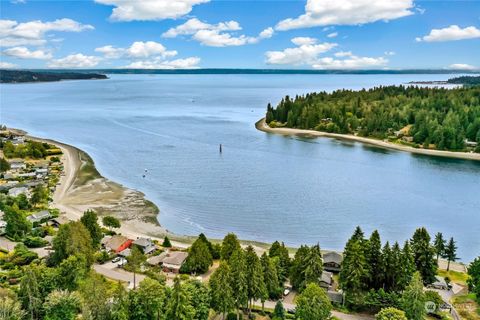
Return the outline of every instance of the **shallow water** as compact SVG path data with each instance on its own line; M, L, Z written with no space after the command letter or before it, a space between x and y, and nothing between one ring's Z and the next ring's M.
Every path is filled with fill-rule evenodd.
M209 236L221 238L227 232L235 232L242 238L269 242L279 239L290 245L320 243L322 248L341 249L357 224L369 234L375 228L379 229L384 240L404 242L418 226L427 226L432 236L440 230L447 237L453 236L458 242L459 256L466 262L480 254L480 162L420 156L325 138L308 139L267 134L254 129L254 123L263 116L268 102L276 103L286 94L295 95L312 91L370 87L377 85L399 84L414 80L445 80L451 75L112 75L110 80L4 85L0 86L1 101L0 123L28 130L31 134L66 142L87 151L94 159L100 172L107 177L143 192L158 205L161 211L159 220L167 229L180 234L196 234L203 232ZM223 153L219 154L219 143L223 144ZM143 178L144 169L149 173Z

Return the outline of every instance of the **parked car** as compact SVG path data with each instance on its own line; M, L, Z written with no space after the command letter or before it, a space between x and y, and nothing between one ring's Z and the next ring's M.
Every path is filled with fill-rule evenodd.
M120 257L116 257L112 259L112 263L116 263L120 261L122 259Z
M127 262L128 261L124 258L121 258L118 263L118 267L123 267Z

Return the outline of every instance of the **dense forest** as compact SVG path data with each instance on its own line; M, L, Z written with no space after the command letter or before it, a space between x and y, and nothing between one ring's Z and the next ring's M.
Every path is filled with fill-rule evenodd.
M480 87L476 86L452 89L438 88L425 88L414 86L386 86L357 91L341 89L330 93L324 92L312 93L301 96L297 96L293 99L287 96L274 108L269 104L267 108L266 121L271 127L280 126L303 129L310 129L334 133L351 134L379 139L386 139L390 141L418 147L443 150L465 151L471 148L480 153L480 149L476 143L480 142Z
M99 79L108 79L104 74L92 73L68 72L37 72L17 70L0 70L0 83L12 83L35 82L48 82L64 80L76 80Z
M447 83L454 84L473 85L480 85L480 76L462 76L453 78L447 80Z

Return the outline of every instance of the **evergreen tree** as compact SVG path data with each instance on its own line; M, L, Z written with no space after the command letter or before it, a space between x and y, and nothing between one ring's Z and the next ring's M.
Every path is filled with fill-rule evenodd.
M233 297L237 311L237 320L240 319L240 308L248 303L247 270L245 255L243 249L237 249L231 254L229 262L231 277L231 286L233 293Z
M439 259L439 258L444 256L445 252L445 248L446 242L443 238L443 234L440 232L439 232L435 235L434 246L436 255L437 263L438 265Z
M346 299L348 303L356 305L362 304L363 293L366 288L366 284L369 274L366 264L366 260L363 248L361 242L357 240L353 240L348 242L344 252L344 257L341 270L339 276L340 287L346 292Z
M278 300L275 306L272 316L272 320L284 320L286 316L286 313L283 305L281 301L282 300Z
M169 298L167 306L167 319L188 320L192 320L195 315L195 310L190 301L191 298L188 291L184 289L182 285L179 277L174 278L174 284L171 295Z
M104 226L108 227L111 231L112 228L120 228L121 225L119 220L116 218L112 216L106 216L102 218L102 222Z
M460 258L457 257L456 250L457 252L457 247L453 238L452 236L449 241L446 247L445 248L445 258L446 258L448 262L447 267L447 271L449 271L451 261L452 262L454 262Z
M213 259L219 259L220 257L220 247L217 245L212 244L202 232L199 236L199 239L203 241L207 246Z
M139 303L139 306L141 310L145 320L159 320L163 319L165 302L166 302L165 288L163 284L157 281L150 278L145 278L139 285L136 291ZM137 320L141 320L140 317L132 317Z
M300 291L304 288L305 283L304 278L304 270L309 252L310 252L310 248L308 246L302 245L296 252L293 260L291 264L290 277L290 281L293 287L294 288Z
M387 241L384 246L382 250L381 263L382 268L382 272L380 274L382 278L383 282L383 289L387 291L390 291L393 282L392 267L396 267L398 266L393 266L392 259L392 253L390 245L388 241Z
M425 228L420 228L415 231L411 241L412 249L414 256L414 260L416 264L416 270L419 271L422 278L425 284L431 284L436 280L437 264L435 260L435 250L430 244L430 236Z
M211 290L212 306L214 310L222 314L222 319L225 319L225 315L235 307L234 293L231 286L232 281L231 279L230 268L226 262L222 261L219 267L212 275L209 281L210 286Z
M310 283L315 283L319 284L319 280L321 275L323 271L323 263L322 256L319 244L318 244L311 247L305 261L304 269L303 271L304 283L301 287L306 287Z
M287 280L289 273L291 263L288 250L282 241L281 245L277 240L272 245L269 250L269 257L276 260L273 260L277 268L277 272L279 280L279 285L283 287L284 282Z
M87 229L89 231L93 247L94 248L98 248L103 235L102 234L101 228L99 224L98 223L98 217L96 213L92 210L88 210L84 212L84 213L80 220L80 221Z
M414 258L411 249L409 241L405 241L402 251L402 261L400 265L401 275L400 273L400 278L398 282L401 287L399 290L403 290L410 282L413 275L416 269Z
M296 319L301 320L325 320L329 319L331 315L331 311L332 307L329 299L326 294L325 290L324 290L314 283L310 283L302 293L298 296L295 315Z
M25 319L26 315L25 311L21 308L21 304L16 300L12 298L7 296L0 299L0 319L5 320L20 320Z
M250 302L249 309L249 314L251 314L251 311L253 300L260 299L265 296L266 288L263 277L262 267L259 259L257 255L252 246L248 246L245 255L246 263L247 295Z
M232 233L228 233L223 240L221 250L221 259L228 261L231 255L235 250L240 249L240 244L236 235Z
M172 245L169 238L167 237L169 236L165 236L165 238L164 238L162 246L166 248L168 248L172 247Z
M207 243L205 240L199 237L192 245L189 249L189 253L187 258L182 266L182 272L189 273L201 273L199 274L205 273L208 269L213 263L213 259Z
M209 289L201 282L197 280L189 280L184 283L185 289L188 291L191 298L190 302L195 311L195 315L193 320L208 320L209 317L211 301Z
M372 233L368 242L368 246L366 252L366 256L367 264L369 267L369 282L368 284L370 288L378 289L382 287L384 270L382 268L382 253L380 236L377 230L374 230Z
M20 240L32 230L32 224L27 220L25 215L19 210L16 204L11 207L7 207L7 206L3 209L4 213L3 219L4 219L7 225L6 226L5 231L8 236L16 240Z
M262 265L264 281L269 298L274 299L278 298L281 294L281 289L279 286L279 282L276 268L271 258L264 251L260 259Z
M423 290L423 284L421 276L419 272L415 272L413 276L411 281L404 291L402 295L402 306L408 319L411 320L423 320L426 313L425 308L425 294Z
M469 279L467 280L468 286L470 291L475 293L477 298L477 300L480 304L480 257L478 257L469 265L468 270Z

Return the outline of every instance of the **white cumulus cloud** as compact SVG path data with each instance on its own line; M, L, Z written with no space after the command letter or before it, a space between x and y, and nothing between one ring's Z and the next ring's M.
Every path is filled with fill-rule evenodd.
M14 20L0 20L0 45L4 47L28 45L42 45L46 43L45 34L56 31L61 32L80 32L86 30L91 30L95 28L90 25L83 24L71 19L64 18L55 20L56 21L44 22L38 20L20 23Z
M0 68L7 69L11 68L15 68L19 66L17 65L12 63L6 62L0 62Z
M22 59L50 59L52 58L52 54L50 52L42 50L29 50L28 48L24 47L12 47L14 48L9 48L3 51L3 54L9 56Z
M193 69L198 68L198 64L200 63L200 58L196 57L190 57L183 59L178 59L166 61L162 59L157 58L149 60L141 60L133 62L123 68L136 69Z
M328 51L337 46L337 44L325 42L325 43L316 44L316 39L304 37L298 37L291 40L298 47L291 48L287 48L281 51L268 51L265 53L266 57L266 62L269 64L292 65L313 65L318 59L319 55Z
M414 6L413 0L307 0L304 14L296 18L290 18L280 21L275 28L278 30L286 30L319 26L340 25L353 25L364 24L379 21L387 21L396 19L407 16L412 15Z
M263 30L255 37L242 35L238 36L234 35L232 32L241 30L241 27L238 22L234 21L221 22L217 24L211 24L203 22L196 18L193 18L180 25L165 32L162 36L166 38L173 38L182 35L187 35L192 37L192 39L198 41L203 45L216 47L237 46L256 43L263 39L269 38L273 36L274 31L271 27Z
M196 57L191 57L175 59L170 58L177 56L178 52L174 50L168 50L165 46L160 43L152 41L136 41L126 48L116 47L108 45L94 49L97 52L102 53L105 59L124 59L130 63L123 68L154 69L181 69L198 68L198 64L200 63L200 58Z
M152 20L175 19L183 16L191 12L193 6L196 5L209 2L209 0L95 0L95 2L106 5L114 6L110 18L117 21Z
M479 68L475 66L467 64L457 63L456 64L452 64L446 69L463 70L478 70Z
M101 60L101 58L96 56L87 56L78 52L77 54L72 54L60 59L51 59L47 65L50 68L88 68L95 67Z
M333 54L333 56L327 57L322 56L336 47L337 43L331 43L327 42L317 44L316 38L304 37L298 37L291 40L297 47L291 48L287 48L281 51L269 51L265 53L267 63L279 65L296 65L294 66L306 65L316 69L363 69L385 67L389 61L383 57L360 57L355 55L349 51L340 51Z
M386 66L389 61L383 57L359 57L354 55L350 55L344 59L337 59L330 57L326 57L318 59L312 66L313 68L318 69L345 69L349 70L356 69L361 69L382 68Z
M462 28L457 25L452 25L446 28L438 29L432 29L428 35L421 37L417 37L415 41L419 42L423 41L428 42L434 42L451 41L462 40L467 39L480 38L480 30L473 26Z

